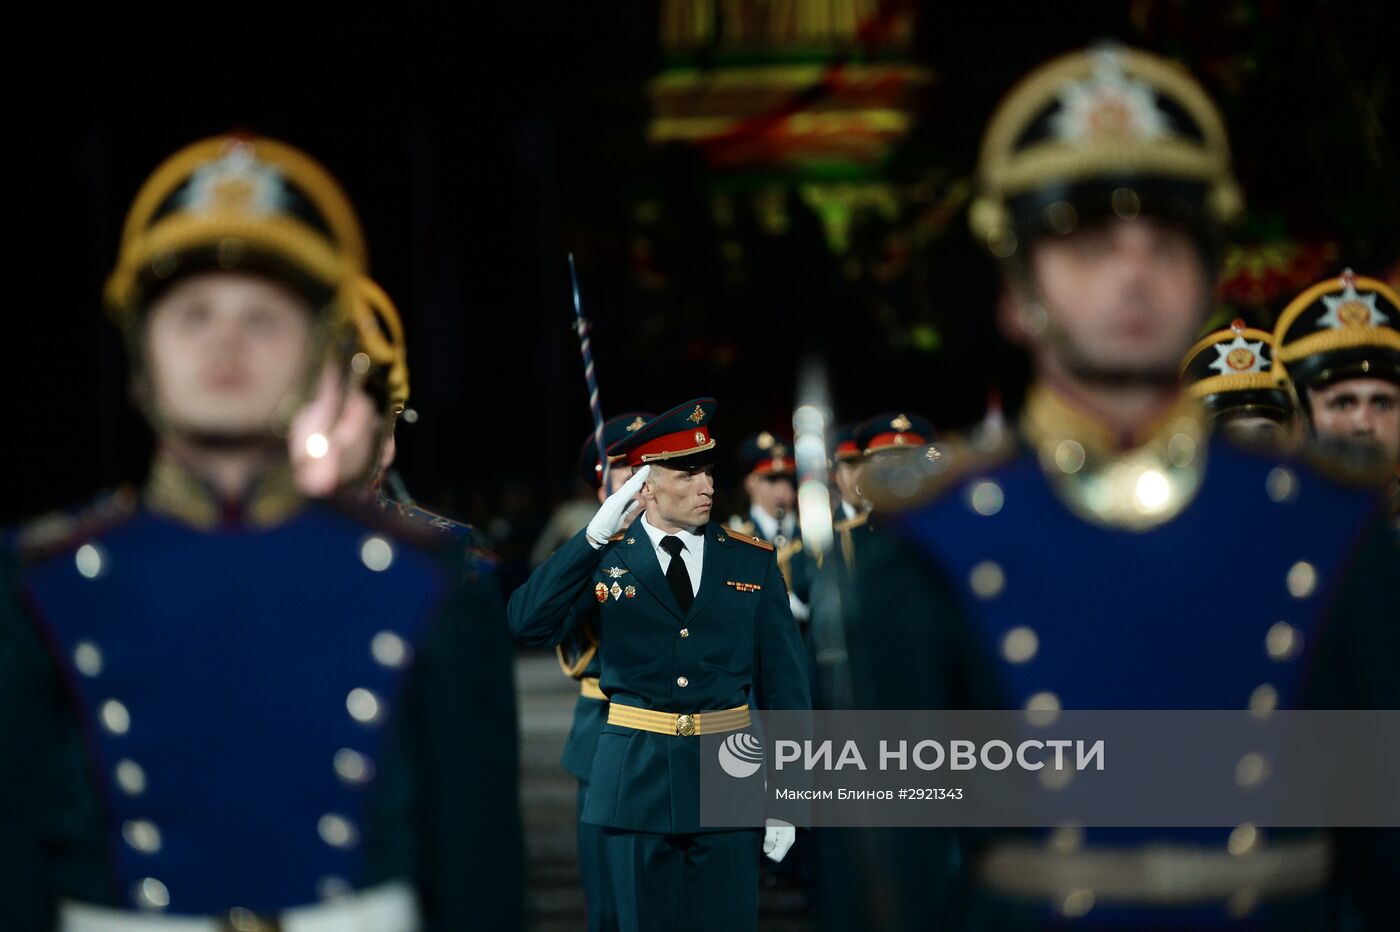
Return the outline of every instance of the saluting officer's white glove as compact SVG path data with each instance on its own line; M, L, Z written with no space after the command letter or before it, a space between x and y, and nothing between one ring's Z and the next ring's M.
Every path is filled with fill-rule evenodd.
M595 549L599 549L607 543L609 539L622 530L641 504L637 496L652 467L646 465L636 471L625 484L605 500L587 527L586 536Z
M767 819L763 847L763 853L775 862L781 862L795 841L795 828L792 824L776 819Z

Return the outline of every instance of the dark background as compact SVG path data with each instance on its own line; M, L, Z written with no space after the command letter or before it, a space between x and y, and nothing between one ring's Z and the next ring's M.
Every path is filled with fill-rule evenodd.
M896 217L859 216L844 254L833 253L816 216L796 195L797 174L719 170L694 147L648 145L646 81L669 63L653 2L389 4L361 13L220 4L161 14L68 14L12 30L7 172L9 238L6 391L15 414L6 431L3 524L81 502L103 487L141 479L151 442L125 399L122 345L100 310L101 285L114 260L121 219L142 180L166 155L196 138L237 128L282 138L311 152L345 183L367 229L374 275L398 301L407 321L416 423L399 426L401 474L422 503L490 530L512 572L553 504L574 491L573 464L590 423L567 285L565 254L577 252L605 410L659 409L701 394L718 397L721 442L788 424L800 359L813 353L827 362L840 419L857 419L888 408L922 411L947 431L976 423L993 388L1014 408L1025 378L1020 359L999 345L990 321L996 269L972 245L955 191L974 170L977 141L992 106L1017 77L1052 54L1111 36L1185 61L1223 104L1251 211L1237 238L1265 258L1247 285L1223 294L1224 311L1265 318L1305 285L1348 264L1376 276L1395 266L1400 224L1394 115L1396 13L1389 2L1287 4L1254 0L1067 3L886 4L916 11L917 35L898 55L935 75L912 102L913 128L874 172L902 192ZM755 223L757 191L779 200L787 218L781 234ZM717 227L711 197L730 191L739 220ZM832 51L831 62L877 59L889 52L859 47ZM698 63L724 64L725 55L699 50Z

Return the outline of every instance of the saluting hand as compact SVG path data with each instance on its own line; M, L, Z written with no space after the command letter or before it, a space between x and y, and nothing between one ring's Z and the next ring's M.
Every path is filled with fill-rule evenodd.
M587 527L586 534L595 547L601 547L612 537L624 528L641 504L637 496L651 469L649 465L640 468L615 492L605 500Z

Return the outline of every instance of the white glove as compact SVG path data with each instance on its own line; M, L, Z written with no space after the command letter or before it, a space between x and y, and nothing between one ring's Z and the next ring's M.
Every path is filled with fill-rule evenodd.
M810 619L811 612L810 607L794 594L790 592L789 597L790 609L794 619L799 622L804 622Z
M791 824L778 819L767 819L763 847L764 854L775 862L781 862L795 841L796 833L795 827Z
M594 549L600 549L612 537L624 528L641 503L637 496L652 467L648 465L642 467L633 474L624 485L606 499L587 526L586 535Z

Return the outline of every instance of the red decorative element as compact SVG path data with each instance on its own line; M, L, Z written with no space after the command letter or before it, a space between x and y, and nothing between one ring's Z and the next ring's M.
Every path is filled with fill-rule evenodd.
M1236 247L1227 253L1224 272L1217 293L1223 303L1239 310L1250 308L1272 312L1276 307L1325 277L1338 256L1339 250L1335 243L1281 243Z
M763 475L773 475L796 474L795 461L789 457L773 457L761 461L753 470L751 474Z
M1235 318L1232 322L1229 328L1238 335L1243 333L1246 328L1246 322L1241 318Z
M910 446L923 445L928 441L922 436L913 432L907 432L895 433L891 432L877 435L868 443L865 453L869 453L890 447L899 446Z
M1229 353L1226 358L1227 365L1234 370L1242 372L1249 371L1253 367L1255 360L1255 354L1251 351L1247 349L1237 348Z
M694 428L660 436L636 447L627 452L627 463L635 467L643 464L643 457L666 453L678 454L698 449L711 441L706 427Z

